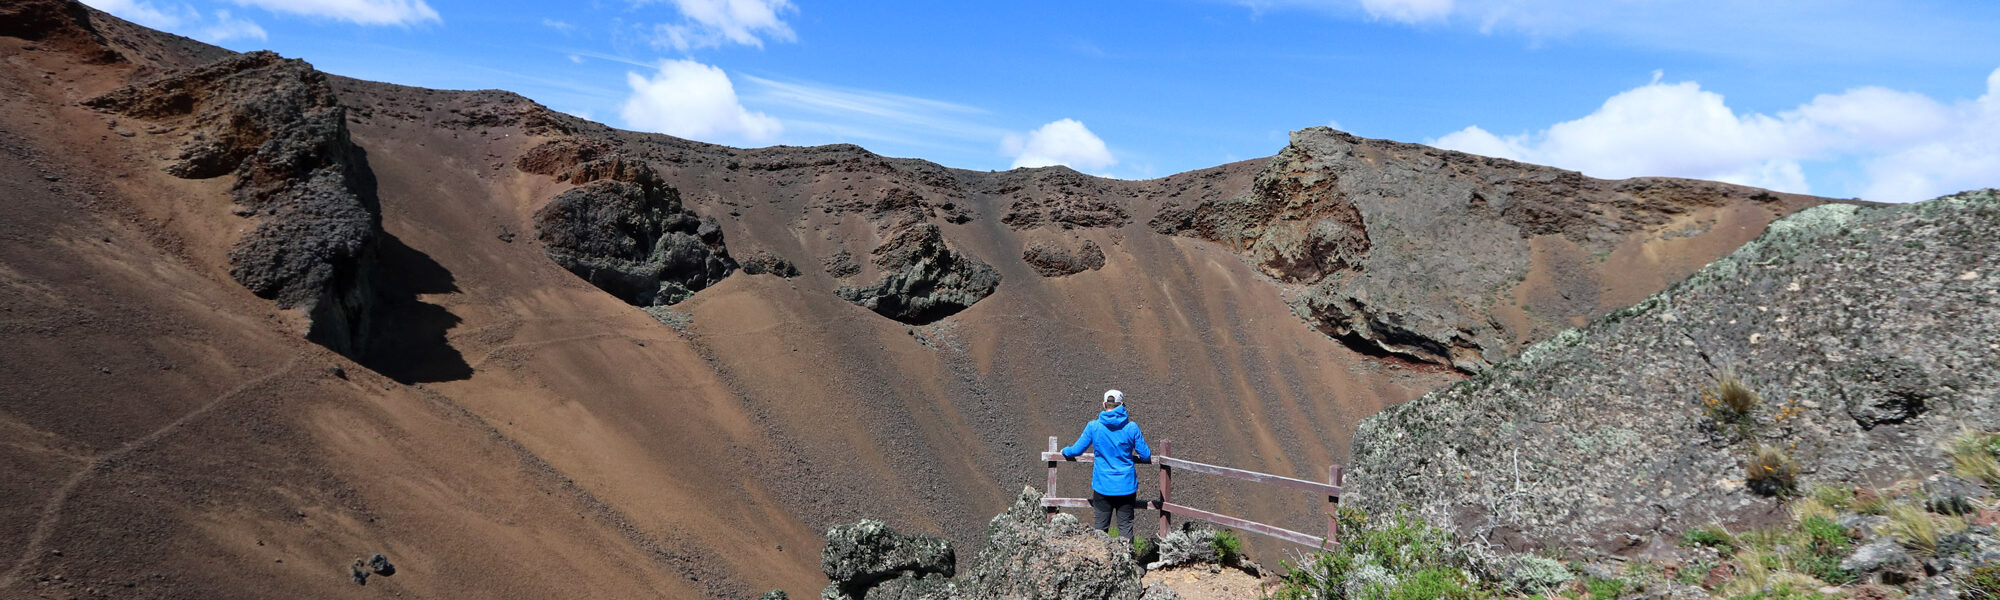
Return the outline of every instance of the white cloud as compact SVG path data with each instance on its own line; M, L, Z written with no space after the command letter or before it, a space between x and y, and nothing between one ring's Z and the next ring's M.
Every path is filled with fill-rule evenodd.
M2000 185L2000 70L1996 70L1983 97L1951 107L1920 94L1870 87L1817 96L1807 103L1775 115L1738 113L1727 106L1722 95L1702 89L1695 82L1652 83L1614 95L1591 114L1535 132L1501 137L1474 125L1430 141L1439 147L1578 170L1595 177L1673 176L1711 179L1801 193L1812 192L1800 161L1852 158L1861 162L1870 179L1863 197L1873 200L1912 201L1973 187Z
M339 20L365 25L409 25L428 21L433 22L441 20L440 15L423 0L230 0L240 5L258 7L273 12Z
M1943 133L1863 161L1871 181L1862 194L1864 198L1901 201L1923 199L1963 190L1987 187L2000 187L2000 68L1988 75L1986 93L1976 100L1963 103L1949 109L1948 125L1940 129Z
M1454 7L1453 0L1360 0L1362 7L1371 17L1409 23L1442 20L1451 13Z
M765 142L776 138L782 131L782 124L775 118L743 107L728 76L719 68L688 60L662 60L651 77L628 71L627 78L632 92L621 108L621 115L628 126L636 130L653 131L685 138L714 142L731 141Z
M789 0L667 0L684 16L681 23L655 25L654 45L681 51L699 48L720 46L726 43L762 47L764 40L791 41L796 39L795 33L780 15L798 10Z
M219 43L234 39L268 39L267 32L254 22L232 16L229 11L219 10L210 15L205 15L187 3L167 2L155 4L146 0L88 0L88 4L98 9L151 28L179 33L210 43Z
M1094 171L1103 169L1117 163L1104 142L1079 121L1066 118L1046 124L1023 137L1012 133L1002 139L1002 152L1015 157L1011 168L1038 167L1062 165L1081 170Z

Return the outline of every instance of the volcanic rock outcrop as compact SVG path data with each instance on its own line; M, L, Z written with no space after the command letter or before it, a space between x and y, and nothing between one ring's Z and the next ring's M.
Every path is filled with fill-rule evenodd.
M1304 286L1290 301L1295 311L1318 329L1361 351L1448 366L1469 373L1513 354L1522 340L1538 340L1576 319L1598 314L1605 275L1591 262L1601 262L1632 234L1657 229L1698 208L1745 202L1780 206L1799 200L1750 188L1684 180L1645 178L1615 182L1588 178L1574 172L1408 144L1364 139L1322 127L1294 132L1290 143L1257 177L1246 194L1225 199L1167 203L1148 223L1157 232L1193 236L1231 246L1277 281ZM1528 282L1543 276L1536 263L1563 261L1552 282ZM1524 282L1554 287L1543 297L1520 297ZM1714 225L1691 225L1696 233Z
M830 600L854 600L864 598L915 598L934 594L944 586L945 580L955 574L956 560L954 549L944 540L929 536L902 534L891 530L881 521L865 520L855 524L832 527L827 533L827 544L822 551L822 568L831 582L821 597Z
M921 223L900 230L873 251L875 264L881 274L875 283L861 286L842 286L837 293L849 301L901 322L913 324L926 324L954 314L993 293L1001 281L1001 276L991 265L951 248L945 241L938 226L930 223Z
M1950 461L1937 444L1963 429L1990 430L2000 426L2000 257L1992 232L2000 229L2000 192L1986 189L1895 208L1823 205L1778 221L1760 238L1652 298L1527 349L1519 359L1363 421L1354 441L1354 466L1346 479L1354 501L1374 512L1409 506L1438 524L1515 549L1580 547L1625 554L1671 547L1682 530L1715 522L1753 526L1779 508L1758 496L1757 481L1772 483L1767 489L1818 484L1879 487L1901 477L1948 470ZM1762 401L1741 416L1705 404L1704 391L1731 371ZM1786 455L1797 468L1797 482L1778 481L1747 466L1760 447Z
M537 235L551 260L592 284L636 306L672 305L723 279L738 268L724 246L722 232L713 219L706 219L683 207L679 191L665 184L649 166L589 143L559 139L530 150L516 163L522 170L546 174L581 185L559 194L533 216Z
M365 272L381 228L374 179L364 152L350 141L344 111L322 75L303 61L285 59L268 51L228 57L198 68L171 72L88 100L85 104L121 115L148 120L162 133L181 129L182 144L165 171L177 177L196 179L235 175L230 190L239 215L257 220L255 229L238 240L228 254L233 278L259 296L276 300L281 307L300 308L314 319L313 329L338 350L349 351L361 345L372 293Z

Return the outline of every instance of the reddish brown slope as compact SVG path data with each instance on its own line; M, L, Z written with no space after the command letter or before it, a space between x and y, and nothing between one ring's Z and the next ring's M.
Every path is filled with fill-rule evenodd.
M61 40L103 40L127 60L103 65L93 48L0 37L0 148L4 148L0 283L6 353L0 357L0 459L11 483L0 498L0 562L7 593L63 597L96 588L146 597L350 596L396 592L433 597L702 597L817 588L818 531L866 515L966 542L1039 467L1026 459L1049 435L1074 436L1103 387L1124 388L1151 440L1172 438L1179 455L1311 478L1343 455L1355 420L1458 377L1431 365L1362 355L1292 314L1300 284L1272 278L1253 249L1206 234L1160 236L1153 224L1163 212L1262 196L1253 182L1284 174L1256 160L1144 182L1105 181L1057 168L985 174L878 156L850 146L740 150L609 129L552 113L508 93L423 90L333 78L330 83L376 184L382 230L371 263L408 296L375 306L386 340L343 357L304 340L305 318L254 296L231 277L228 252L260 217L232 215L231 176L191 181L163 173L187 131L77 105L133 81L208 62L224 53L87 12L96 32L62 32ZM552 263L535 237L535 212L574 183L516 167L532 148L564 138L597 144L657 171L698 214L716 219L732 254L781 256L802 272L792 279L738 273L670 308L673 328ZM1597 289L1602 306L1651 291L1754 235L1771 217L1811 201L1751 203L1698 193L1670 219L1618 227L1580 220L1581 241L1516 226L1514 293L1532 307L1541 294ZM836 290L881 276L870 251L900 231L935 224L950 247L998 270L998 291L939 322L908 326L838 298ZM1314 502L1189 478L1182 499L1308 528ZM1086 240L1105 256L1101 268L1047 278L1020 257L1036 244L1081 253ZM345 579L348 560L381 550L400 570L360 588ZM1521 339L1546 334L1549 319L1492 310ZM1601 198L1548 198L1549 206L1603 212ZM1286 202L1330 207L1346 197L1299 194ZM1576 256L1602 251L1607 268L1575 269ZM856 269L828 271L844 251ZM1080 470L1062 485L1085 490Z

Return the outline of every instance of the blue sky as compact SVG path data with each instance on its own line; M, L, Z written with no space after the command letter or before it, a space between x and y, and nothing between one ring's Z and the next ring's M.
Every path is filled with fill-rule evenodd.
M238 50L271 49L341 75L424 87L513 90L554 108L617 126L733 145L855 143L885 155L922 158L970 170L1066 163L1082 171L1124 178L1149 178L1277 152L1291 130L1325 124L1365 136L1422 143L1576 169L1598 177L1665 175L1717 179L1830 196L1906 201L2000 182L2000 3L1984 0L1919 2L1835 0L1168 0L1152 2L824 2L812 0L585 0L574 2L423 0L84 0L127 19Z

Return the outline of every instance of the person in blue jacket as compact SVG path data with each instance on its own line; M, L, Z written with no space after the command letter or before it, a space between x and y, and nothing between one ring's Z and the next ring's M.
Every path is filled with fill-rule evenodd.
M1060 452L1065 456L1073 458L1095 447L1092 476L1093 493L1090 501L1097 531L1107 531L1115 511L1118 521L1118 530L1123 537L1134 537L1133 514L1136 503L1137 481L1133 466L1135 457L1140 461L1151 461L1151 452L1138 425L1129 419L1122 392L1114 389L1105 392L1101 412L1096 419L1087 423L1077 441Z

